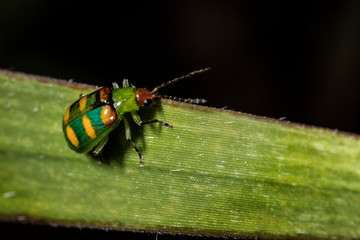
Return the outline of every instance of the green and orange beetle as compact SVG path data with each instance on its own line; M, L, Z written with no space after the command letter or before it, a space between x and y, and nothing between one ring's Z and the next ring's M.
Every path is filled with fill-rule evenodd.
M66 141L71 149L79 153L86 153L91 152L95 155L99 155L107 142L109 137L109 133L115 129L122 119L124 121L126 138L129 143L135 150L138 154L140 163L142 163L143 156L131 139L131 132L128 121L123 115L129 112L135 122L140 126L153 123L159 123L167 127L172 128L170 124L155 119L148 121L142 121L140 117L136 112L142 107L152 105L158 99L163 97L193 103L203 103L207 101L200 99L184 99L158 95L156 93L159 89L164 87L179 80L190 77L196 74L210 70L206 68L192 72L182 77L176 78L157 87L152 91L142 88L137 88L130 86L127 79L122 80L124 81L121 89L117 83L113 83L113 88L105 87L86 95L81 94L80 99L75 102L66 109L63 119L63 130Z

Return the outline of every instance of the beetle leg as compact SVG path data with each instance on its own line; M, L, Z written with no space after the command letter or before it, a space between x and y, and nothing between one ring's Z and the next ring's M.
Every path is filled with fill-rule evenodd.
M123 88L125 88L129 87L129 84L128 79L123 79Z
M139 162L142 163L143 156L140 152L136 146L134 142L132 142L131 137L131 130L128 122L126 118L124 117L123 119L125 127L125 135L127 140L131 146L137 153L139 157Z
M165 122L163 122L157 119L152 119L154 120L145 121L140 123L140 127L141 126L148 124L157 123L164 125L166 127L172 128L172 125L169 124Z
M142 121L139 115L135 112L131 112L131 115L135 123L139 125L140 127L141 125L141 123Z
M109 137L109 135L106 135L98 144L94 149L92 152L94 156L98 156L102 151L104 147L108 141Z
M135 112L131 112L132 117L135 122L140 126L142 126L146 124L158 123L170 128L172 128L172 125L169 124L161 121L157 119L155 119L147 121L142 121L139 115Z
M114 89L120 88L119 87L118 83L114 82L113 81L112 85Z

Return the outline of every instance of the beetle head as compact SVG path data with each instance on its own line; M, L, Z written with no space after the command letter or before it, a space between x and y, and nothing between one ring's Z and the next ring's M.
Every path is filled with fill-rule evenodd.
M156 97L157 98L159 97L157 96L148 90L143 88L137 88L136 91L136 96L138 105L142 107L145 106L150 106L156 101Z

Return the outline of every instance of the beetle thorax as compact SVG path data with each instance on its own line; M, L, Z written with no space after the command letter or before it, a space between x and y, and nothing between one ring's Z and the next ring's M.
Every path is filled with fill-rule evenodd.
M138 110L139 106L136 99L136 95L135 88L131 87L126 87L128 88L118 88L113 90L113 95L114 105L118 112L122 114L129 112L134 112Z

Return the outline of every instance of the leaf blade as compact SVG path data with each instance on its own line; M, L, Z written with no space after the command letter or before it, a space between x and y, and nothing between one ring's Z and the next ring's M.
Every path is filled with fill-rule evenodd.
M225 236L254 236L284 238L288 237L301 238L305 236L313 238L358 238L360 234L360 214L358 206L360 198L360 161L360 142L358 136L319 128L309 127L228 111L168 101L164 101L160 108L140 112L143 120L156 118L174 125L173 129L156 126L132 127L134 140L144 155L146 164L142 166L138 163L136 153L126 144L122 125L111 134L110 143L106 148L105 157L110 160L110 164L101 164L86 155L76 154L68 148L62 134L61 122L64 111L77 97L81 90L72 88L62 82L39 81L37 77L0 72L0 91L1 108L0 133L0 217L15 217L24 215L31 219L74 225L80 224L90 226L153 230ZM85 92L92 92L92 88L85 88Z

